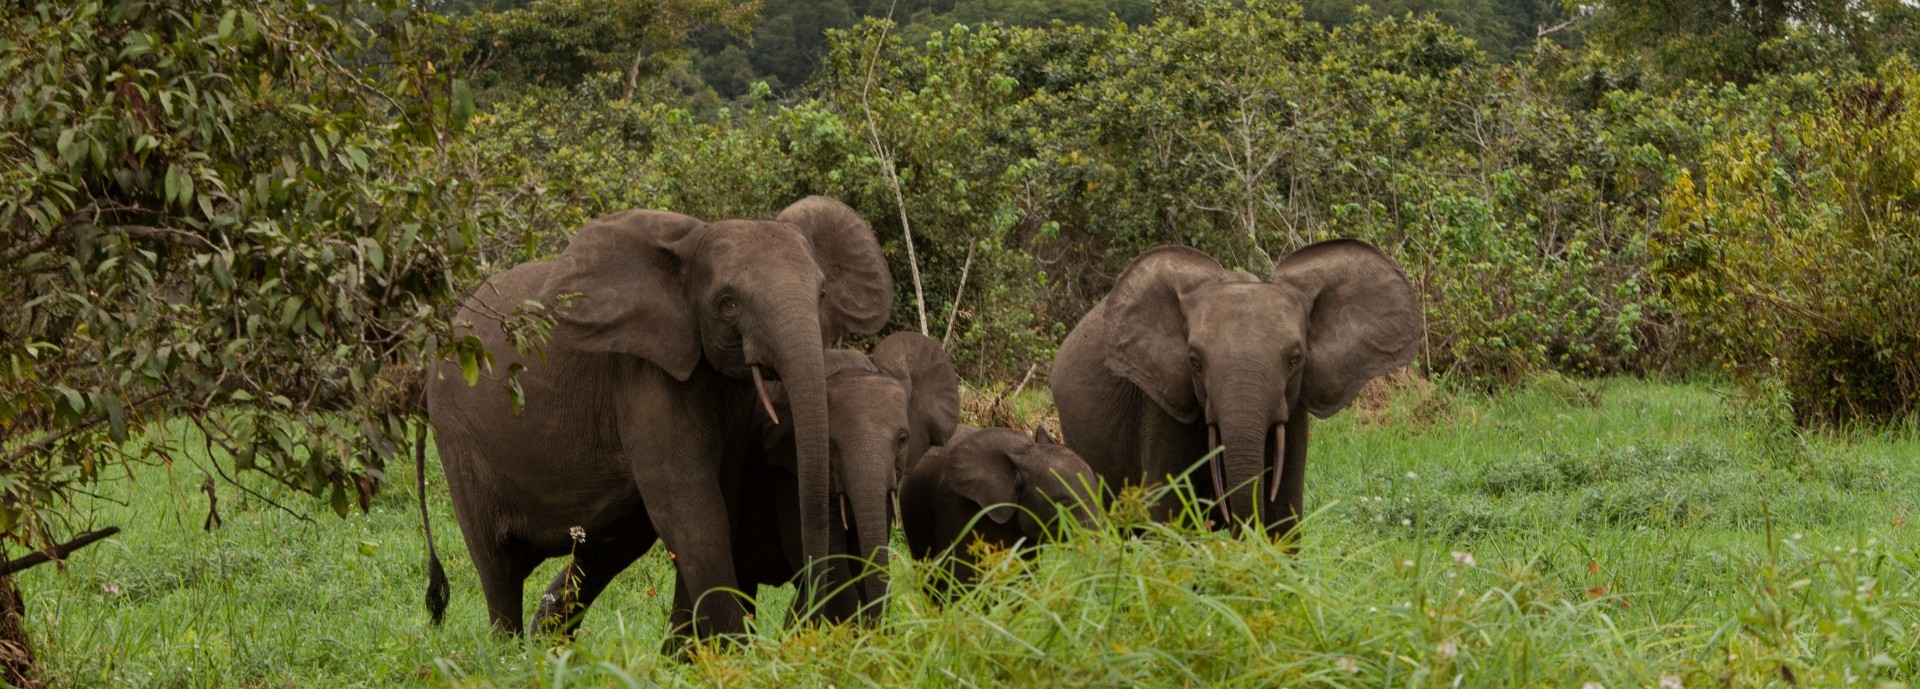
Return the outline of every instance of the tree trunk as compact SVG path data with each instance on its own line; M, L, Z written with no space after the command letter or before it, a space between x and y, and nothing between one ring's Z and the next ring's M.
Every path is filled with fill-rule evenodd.
M24 622L25 609L23 599L12 575L0 576L0 677L13 686L25 688L37 688L43 686L34 679L34 658Z

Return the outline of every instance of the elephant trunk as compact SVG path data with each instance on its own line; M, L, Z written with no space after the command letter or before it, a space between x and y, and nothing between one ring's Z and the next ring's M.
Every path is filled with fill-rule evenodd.
M768 337L771 358L787 395L795 444L802 548L810 576L817 576L814 566L829 555L828 535L831 511L830 507L827 397L824 376L824 347L815 294L808 290L795 292L768 304L772 317Z
M1230 406L1231 412L1220 420L1220 435L1224 448L1221 456L1224 461L1225 497L1229 513L1234 521L1245 521L1256 518L1256 496L1264 496L1267 481L1272 480L1265 475L1268 441L1273 425L1268 406L1249 404L1242 406Z
M893 470L891 442L889 437L862 448L858 456L879 458L886 461L873 463L877 470L842 477L852 506L853 529L856 537L852 543L857 549L853 554L865 560L851 563L851 570L858 573L858 590L862 605L860 615L863 622L870 625L876 623L882 608L880 604L887 592L888 542L890 534L890 494Z

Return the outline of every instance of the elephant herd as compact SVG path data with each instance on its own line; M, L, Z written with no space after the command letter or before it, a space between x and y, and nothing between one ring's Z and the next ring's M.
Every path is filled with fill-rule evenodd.
M529 262L490 278L469 296L452 322L457 336L477 337L492 363L472 385L456 360L439 362L427 381L428 414L451 498L496 630L522 632L524 581L546 558L571 558L540 597L532 622L540 630L568 633L614 577L660 541L677 572L669 641L743 633L754 585L796 584L799 615L834 621L875 619L883 607L894 507L913 557L942 559L961 585L973 575L967 544L977 539L1006 546L1041 541L1056 517L1093 524L1101 498L1126 485L1154 486L1196 468L1195 493L1220 511L1216 524L1251 522L1279 535L1300 517L1309 413L1323 418L1345 407L1367 380L1407 364L1421 336L1420 311L1404 273L1383 252L1355 239L1313 243L1277 263L1270 280L1227 269L1194 248L1164 247L1142 254L1063 342L1050 379L1064 438L958 425L958 378L940 343L913 332L886 336L869 352L828 348L839 337L878 333L892 309L893 285L880 245L863 218L843 203L817 195L792 204L772 220L705 221L665 211L633 210L593 219L553 261ZM551 331L539 347L505 325L522 308L551 315ZM429 534L429 608L438 623L446 606L446 583ZM1170 518L1179 504L1171 495L1152 508L1157 519Z

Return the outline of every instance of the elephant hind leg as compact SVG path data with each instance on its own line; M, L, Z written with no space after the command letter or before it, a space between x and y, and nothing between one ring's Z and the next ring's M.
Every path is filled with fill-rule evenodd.
M577 629L584 614L615 576L630 566L652 546L650 537L647 542L637 547L623 547L579 552L556 576L541 597L535 613L536 629L546 633L557 632L568 637Z

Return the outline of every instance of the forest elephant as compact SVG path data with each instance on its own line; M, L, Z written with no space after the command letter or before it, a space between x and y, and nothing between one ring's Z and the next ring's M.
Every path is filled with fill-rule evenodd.
M1172 246L1148 250L1121 273L1110 292L1075 326L1061 347L1050 378L1064 437L1113 491L1124 485L1156 486L1186 471L1216 447L1222 451L1192 479L1196 494L1217 506L1220 526L1251 521L1275 537L1291 531L1301 514L1310 414L1324 418L1346 407L1368 380L1408 364L1422 339L1423 319L1411 285L1398 265L1382 251L1360 240L1336 239L1305 246L1275 264L1270 281L1225 268L1198 249ZM1179 506L1170 493L1153 508L1155 519L1167 520Z
M520 632L524 579L547 557L573 556L542 597L535 618L541 628L569 630L613 577L661 540L678 571L670 640L744 631L729 520L738 492L763 380L780 380L790 408L786 419L794 438L795 496L802 554L808 563L826 560L830 545L830 485L825 343L846 334L876 332L891 312L892 282L878 242L862 217L840 201L816 196L797 201L772 220L701 220L669 212L635 209L598 218L584 226L555 261L523 264L489 279L468 298L454 320L456 336L474 335L493 357L490 370L471 386L457 361L442 361L428 381L428 412L458 520L480 579L494 628ZM530 300L542 303L554 322L542 354L521 355L502 321ZM514 410L505 374L516 369L525 409ZM444 592L435 606L431 590L428 601L437 622L444 612Z
M1005 549L1042 543L1056 533L1061 512L1083 527L1095 524L1097 477L1079 456L1038 428L1032 437L1011 429L962 426L946 446L933 448L902 480L899 495L902 529L915 559L932 560L951 548L947 577L933 579L934 594L944 597L949 582L962 586L972 585L978 574L971 545L976 539ZM1023 548L1022 555L1031 556L1033 550Z
M938 342L916 332L899 332L884 339L868 354L852 350L831 350L825 356L829 420L831 508L829 540L835 590L810 591L811 580L795 578L802 568L797 512L792 425L773 423L764 411L759 417L761 455L746 464L738 517L733 524L740 586L777 585L793 580L799 588L795 606L802 617L816 615L836 623L858 616L865 622L876 621L884 599L895 490L902 466L910 466L930 447L947 441L958 421L958 379L948 355ZM783 418L788 414L783 386L769 385L773 413Z

